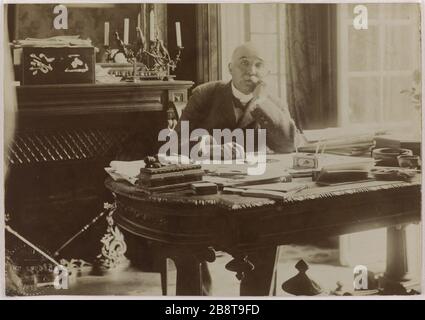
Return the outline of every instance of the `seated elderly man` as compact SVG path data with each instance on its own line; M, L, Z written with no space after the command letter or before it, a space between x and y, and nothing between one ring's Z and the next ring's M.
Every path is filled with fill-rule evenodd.
M288 153L294 151L294 139L296 128L285 103L271 96L268 91L265 79L269 72L263 53L264 48L260 48L252 43L244 43L235 49L228 67L230 73L232 77L231 81L227 83L219 81L206 83L195 88L192 94L176 128L177 133L180 134L182 121L188 121L190 132L198 128L206 129L212 135L214 129L265 129L267 147L275 152L282 153ZM240 295L269 295L275 284L273 280L278 252L277 248L258 251L248 257L255 267L241 282ZM206 263L203 263L203 274L204 294L210 294L210 278ZM213 144L218 142L213 140Z

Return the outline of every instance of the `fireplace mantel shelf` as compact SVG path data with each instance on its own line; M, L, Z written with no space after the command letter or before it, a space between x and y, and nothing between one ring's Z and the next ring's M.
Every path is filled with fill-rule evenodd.
M109 84L80 84L58 85L43 85L17 86L18 110L19 116L28 117L41 116L98 114L136 112L163 111L166 101L177 101L173 94L180 92L187 92L188 89L193 86L193 82L189 81L177 81L143 81L135 83L130 83L126 82ZM187 96L182 98L186 100Z

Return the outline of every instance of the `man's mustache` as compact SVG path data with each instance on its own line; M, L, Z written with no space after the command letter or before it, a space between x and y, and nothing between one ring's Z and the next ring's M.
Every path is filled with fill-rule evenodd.
M248 75L244 77L245 82L246 81L250 81L254 84L256 84L261 81L260 77L253 75Z
M260 78L256 76L252 75L251 77L250 75L250 80L255 84L259 82L260 80Z

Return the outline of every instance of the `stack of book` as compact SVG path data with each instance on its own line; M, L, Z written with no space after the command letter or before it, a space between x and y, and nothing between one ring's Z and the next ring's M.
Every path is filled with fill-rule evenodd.
M201 181L204 173L200 165L192 164L172 164L157 168L141 168L138 177L138 183L137 181L138 188L148 193L162 192L173 191L190 188L190 184L194 182Z

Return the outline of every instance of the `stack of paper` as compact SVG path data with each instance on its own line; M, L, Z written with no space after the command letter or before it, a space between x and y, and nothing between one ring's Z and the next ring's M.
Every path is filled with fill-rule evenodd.
M145 167L145 162L142 160L135 161L113 161L110 163L110 167L105 168L105 170L115 181L124 180L129 182L132 184L136 184L138 178L136 177L140 174L140 169Z
M330 128L318 130L309 130L304 131L304 135L305 143L298 148L299 151L304 152L316 153L319 152L324 152L342 155L360 155L368 152L374 144L374 138L376 134L376 130L365 128Z

